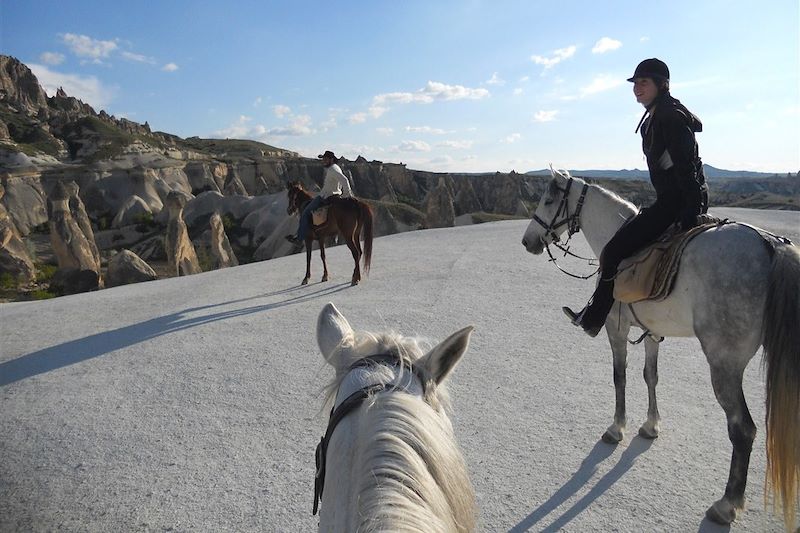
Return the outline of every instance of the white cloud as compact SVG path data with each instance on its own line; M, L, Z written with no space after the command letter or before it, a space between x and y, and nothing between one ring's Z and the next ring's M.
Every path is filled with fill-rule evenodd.
M34 64L28 65L49 96L54 96L58 88L62 87L69 96L73 96L92 106L97 111L106 108L112 100L114 95L114 90L105 86L94 76L83 76L72 74L66 74L53 71L42 65Z
M582 97L588 96L594 94L615 88L621 84L622 80L616 77L613 77L609 75L599 75L601 76L596 76L588 86L581 88L580 92Z
M481 88L469 88L459 85L448 85L440 82L428 81L425 87L415 92L398 92L379 94L373 98L373 105L381 106L392 103L423 103L427 104L439 100L481 99L490 96L489 90Z
M53 66L61 64L64 61L65 57L63 54L51 52L45 52L40 55L40 60L44 63L48 65L53 65Z
M293 116L290 123L286 126L272 128L267 131L268 135L281 136L303 136L315 133L311 127L312 122L310 116L306 115Z
M497 85L501 86L505 84L505 80L502 79L498 77L498 73L494 71L491 78L485 82L486 84L491 85Z
M405 126L405 131L409 132L420 133L424 133L438 135L442 135L448 133L447 131L439 128L433 128L429 126Z
M101 62L101 58L107 58L112 52L118 48L116 41L109 41L97 40L84 35L79 35L68 33L61 36L63 41L76 56L91 59L95 62Z
M520 140L521 138L521 134L517 133L512 133L500 141L503 144L512 144Z
M526 75L526 76L521 77L519 80L520 83L522 83L526 82L530 80L530 77Z
M258 96L254 101L252 105L254 106L252 107L258 107L261 105L262 101L262 97Z
M516 96L522 95L524 91L522 88L515 88L513 91L513 95Z
M536 112L533 118L534 122L539 122L541 123L554 121L558 113L558 110L542 110L537 112Z
M473 141L456 141L450 140L452 141L444 141L436 144L437 147L456 149L470 149L473 145Z
M402 141L400 145L398 146L398 150L405 152L428 152L432 149L426 142L422 141Z
M600 54L618 49L623 45L620 41L608 37L604 37L598 40L592 49L592 54Z
M367 118L367 114L363 112L359 112L351 115L348 118L348 122L351 124L360 124L366 122Z
M126 60L137 62L151 64L156 64L156 59L139 54L137 54L127 51L123 51L121 54L123 58L128 59Z
M573 56L577 50L577 46L572 45L565 48L555 50L551 56L547 57L536 55L531 55L531 60L535 63L543 66L547 69L551 68L562 61Z
M371 117L376 119L382 116L389 108L377 105L374 105L369 107L367 112Z
M394 131L393 128L387 127L380 127L375 129L375 131L381 135L383 135L387 136L393 134Z
M309 116L305 115L293 117L293 121L286 125L272 128L268 128L261 124L252 124L252 117L244 115L240 115L234 123L224 128L213 133L216 136L227 138L246 139L258 140L266 143L270 137L299 136L309 135L314 132L311 127L311 120Z
M648 42L650 39L650 37L646 36L644 36L640 38L640 42Z
M291 113L291 109L287 106L283 105L276 105L272 108L274 113L277 118L283 118Z
M168 72L172 72L176 71L180 68L177 64L173 63L167 63L160 69L163 71Z

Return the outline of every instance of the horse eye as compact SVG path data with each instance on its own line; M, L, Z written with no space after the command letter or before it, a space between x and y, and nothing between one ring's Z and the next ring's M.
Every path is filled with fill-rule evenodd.
M552 198L545 198L544 203L544 205L549 205L553 203L554 201L554 199Z

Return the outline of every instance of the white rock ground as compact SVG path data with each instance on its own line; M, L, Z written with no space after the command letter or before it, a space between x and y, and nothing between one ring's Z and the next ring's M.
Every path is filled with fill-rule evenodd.
M704 511L724 490L731 451L723 412L713 396L706 362L696 339L668 339L661 347L659 397L663 431L655 442L635 436L646 415L646 388L642 378L643 348L630 349L628 383L629 435L616 447L598 441L612 418L614 401L610 350L603 336L590 340L565 320L559 307L584 303L593 285L563 276L541 256L530 256L520 244L527 220L392 235L376 240L372 275L361 286L349 288L352 260L343 246L329 251L333 281L317 283L322 271L315 251L313 284L300 288L305 258L301 255L188 277L151 282L40 302L0 305L0 529L4 531L311 531L318 523L311 515L314 448L327 423L320 392L332 373L319 355L314 334L315 317L326 302L333 301L357 329L397 331L438 341L468 323L476 326L469 351L452 376L453 421L471 473L483 531L726 531L704 519ZM759 429L750 467L747 510L731 529L738 531L782 531L780 518L764 507L764 386L757 355L745 375L745 394ZM800 213L720 209L716 213L754 223L800 241ZM583 238L576 237L577 250L589 253ZM589 268L568 262L575 271Z

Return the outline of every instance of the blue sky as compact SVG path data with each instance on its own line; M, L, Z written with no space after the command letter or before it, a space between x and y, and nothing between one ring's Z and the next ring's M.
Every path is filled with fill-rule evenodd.
M752 1L680 0L666 3L621 1L406 1L336 2L286 1L147 2L2 0L0 4L0 51L29 65L50 94L59 86L97 108L181 136L250 138L312 157L328 148L345 157L406 163L412 168L437 171L524 171L547 167L612 169L645 167L635 127L642 111L626 81L641 58L658 57L667 62L672 74L672 92L704 122L704 132L698 135L703 161L721 168L783 172L800 170L800 17L797 0Z

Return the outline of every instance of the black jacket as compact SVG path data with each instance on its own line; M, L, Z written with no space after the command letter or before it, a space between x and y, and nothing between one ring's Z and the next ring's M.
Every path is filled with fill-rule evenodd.
M702 131L702 122L677 100L667 93L658 96L650 115L642 124L641 130L643 151L646 157L651 181L656 191L658 202L669 205L675 212L675 220L686 220L705 212L707 208L707 188L697 145L694 133Z

